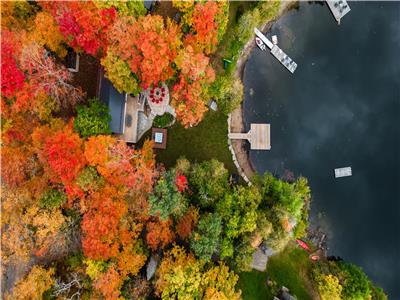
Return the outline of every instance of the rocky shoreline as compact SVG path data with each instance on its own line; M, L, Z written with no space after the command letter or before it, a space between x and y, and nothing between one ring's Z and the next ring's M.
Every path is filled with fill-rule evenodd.
M242 140L231 140L228 138L229 149L231 152L234 163L237 168L240 175L248 184L251 184L250 179L255 173L256 171L250 160L248 151L249 148L246 141ZM243 115L243 100L240 106L229 114L228 119L228 133L233 132L245 132L245 129ZM247 42L242 51L241 55L237 62L235 73L235 76L239 78L243 81L243 77L245 65L250 54L256 45L253 38ZM282 1L280 5L280 10L276 17L272 20L264 24L260 29L264 32L269 30L274 22L284 14L298 4L298 1Z

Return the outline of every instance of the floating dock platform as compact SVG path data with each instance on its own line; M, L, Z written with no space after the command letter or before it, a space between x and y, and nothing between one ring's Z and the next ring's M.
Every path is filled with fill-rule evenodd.
M326 2L334 17L338 23L339 24L342 17L347 14L351 10L346 0L326 0Z
M254 32L259 39L270 49L271 49L270 53L283 65L293 74L297 67L297 64L284 52L275 44L270 41L261 31L256 28L254 28ZM260 46L259 43L256 44L263 50Z
M346 167L342 168L338 168L334 170L335 172L335 178L345 177L350 176L352 176L352 171L351 167Z
M250 129L250 131L246 133L229 133L229 139L245 139L249 141L251 150L271 150L270 133L270 124L256 124L252 123Z

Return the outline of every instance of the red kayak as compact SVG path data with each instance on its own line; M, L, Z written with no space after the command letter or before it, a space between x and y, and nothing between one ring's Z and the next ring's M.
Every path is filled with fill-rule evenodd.
M301 247L306 250L306 251L311 252L311 250L307 244L303 241L298 239L296 239L296 243Z

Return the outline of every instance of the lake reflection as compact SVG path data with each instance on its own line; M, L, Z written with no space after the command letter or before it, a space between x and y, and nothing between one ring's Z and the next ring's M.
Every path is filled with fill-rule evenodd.
M281 176L286 170L308 177L313 194L312 213L314 219L329 235L329 244L331 252L362 267L370 277L389 294L389 299L400 299L399 277L400 263L400 151L400 3L390 2L350 2L351 12L342 19L341 26L337 25L327 6L301 2L299 10L293 10L280 19L272 28L271 33L278 35L279 45L299 66L293 76L268 53L255 49L252 53L246 66L244 77L245 89L245 121L248 128L250 123L271 123L271 151L251 151L251 159L258 172L269 171ZM334 179L334 168L352 166L353 177Z

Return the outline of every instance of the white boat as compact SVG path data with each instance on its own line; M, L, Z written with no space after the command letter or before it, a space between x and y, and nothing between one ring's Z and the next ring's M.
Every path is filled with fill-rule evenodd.
M256 37L255 40L258 47L263 51L267 50L266 49L266 46L259 37Z
M334 169L335 174L335 178L343 177L352 176L352 171L351 167L344 167L342 168L338 168Z

